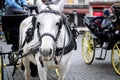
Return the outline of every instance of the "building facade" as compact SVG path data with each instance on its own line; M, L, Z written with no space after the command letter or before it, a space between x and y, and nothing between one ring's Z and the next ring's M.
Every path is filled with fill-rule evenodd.
M120 2L120 0L67 0L64 10L65 13L69 15L70 15L70 21L76 23L77 26L81 27L85 26L83 24L83 20L84 16L102 16L103 14L103 10L107 8L110 8L112 4L113 5L115 3Z
M70 19L69 19L71 23L73 22L78 26L83 26L83 19L86 14L89 14L89 1L87 0L67 0L64 10L64 13L70 16Z
M120 0L90 0L89 3L90 7L89 5L90 15L91 16L102 16L103 14L103 10L106 9L110 9L111 5L113 5L115 3L120 2Z
M84 16L102 16L103 14L103 10L107 8L110 8L111 5L117 2L120 2L120 0L67 0L67 1L64 8L64 12L65 14L70 16L70 20L69 18L70 23L74 22L77 26L81 27L85 26L83 24L83 20ZM43 2L47 2L52 1L53 3L57 3L61 0L42 0ZM30 1L34 1L31 3L35 3L33 2L37 0L27 0Z
M77 26L81 27L85 26L83 24L83 20L84 16L99 16L103 15L103 10L107 8L110 8L111 5L117 2L120 2L120 0L67 0L67 1L64 8L64 12L65 14L70 16L70 20L69 18L70 23L74 22ZM0 17L1 15L1 11L3 7L3 0L0 0ZM42 0L43 2L50 1L55 2L53 3L57 3L61 0ZM34 1L37 1L35 0L26 0L29 1L34 4Z

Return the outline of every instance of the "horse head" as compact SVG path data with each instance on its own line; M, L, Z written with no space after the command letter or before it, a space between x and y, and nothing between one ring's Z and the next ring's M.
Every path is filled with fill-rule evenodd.
M41 59L46 61L51 60L54 56L56 48L56 42L58 38L60 31L60 30L62 26L63 19L63 15L62 13L64 0L61 0L57 5L53 4L49 5L45 5L44 2L43 4L41 0L39 0L40 6L40 11L39 15L37 15L36 25L37 25L39 37L41 39L39 39L41 43L40 48L41 57L40 57Z

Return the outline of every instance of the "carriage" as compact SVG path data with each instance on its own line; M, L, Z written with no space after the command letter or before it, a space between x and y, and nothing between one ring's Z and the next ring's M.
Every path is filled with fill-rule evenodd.
M20 65L20 63L15 62L18 60L16 60L19 56L20 58L20 54L18 54L19 40L19 28L22 21L26 18L30 16L33 16L37 14L34 13L33 15L32 11L36 9L38 7L35 5L29 5L28 7L30 12L32 13L30 15L26 14L9 15L5 15L4 12L4 8L3 6L3 10L1 14L2 14L1 17L1 24L2 30L0 32L0 44L3 43L5 43L6 41L7 45L12 45L11 49L9 50L7 50L7 52L4 50L2 45L0 45L0 80L4 80L4 68L8 66L14 66L13 74L11 75L14 75L15 71L17 65ZM6 57L8 61L7 62L6 64L4 60L5 59L6 59Z
M29 67L28 68L29 63L28 59L33 59L30 61L34 63L37 65L38 69L44 69L44 67L49 66L47 67L48 69L47 70L37 70L39 71L38 73L40 77L40 79L45 80L46 80L46 71L51 68L51 66L56 70L56 74L60 77L57 78L61 80L64 79L66 71L69 66L70 62L69 62L71 54L66 54L69 53L74 49L75 50L76 50L75 45L76 47L75 40L75 29L71 30L70 26L67 20L67 18L62 12L64 4L64 0L62 0L56 5L46 5L40 0L38 0L41 10L38 15L28 16L30 15L3 15L1 19L2 23L2 28L5 35L7 44L12 44L12 51L7 52L3 52L2 49L2 47L0 47L0 79L3 80L4 80L4 71L3 71L5 66L14 66L14 69L13 74L15 73L16 65L19 65L19 61L18 60L22 58L27 56L26 60L24 61L28 61L25 64L27 68L28 72L24 73L26 74L25 76L26 80L30 80L30 76ZM4 63L3 60L4 55L8 55L9 63L7 64ZM45 25L41 27L45 30L43 30L41 31L47 31L40 34L40 29L39 29L41 25L40 20L42 23L42 25ZM60 42L60 43L56 45L56 44L59 40ZM48 63L52 65L50 65L50 66L46 64ZM51 31L48 30L52 28L52 31L50 30ZM52 21L48 21L50 18L51 20ZM61 70L61 66L62 68L64 70ZM42 21L44 20L48 20L46 21ZM59 47L55 47L59 45ZM52 33L53 31L54 33L54 34ZM55 18L52 17L54 16ZM38 18L41 17L43 18ZM45 23L47 22L48 24ZM2 35L1 33L0 36ZM47 44L48 46L45 45ZM23 53L25 54L20 54ZM59 54L54 54L57 53ZM44 72L39 72L42 71ZM33 75L34 77L34 72ZM45 29L44 28L45 27L46 27ZM59 39L60 37L60 41ZM21 46L20 44L21 42ZM65 54L65 58L64 56Z
M90 22L95 18L93 17L85 17L83 20L84 25L90 30L88 31L86 31L83 36L82 41L82 55L84 60L86 64L90 65L93 62L95 55L96 48L101 48L101 52L98 58L95 59L100 60L105 60L107 53L108 50L111 50L111 62L115 72L119 75L120 75L120 55L119 50L120 52L119 48L120 50L120 32L119 34L120 28L119 17L116 16L120 16L120 14L119 10L120 10L119 6L114 6L116 7L112 7L116 10L115 11L110 17L111 18L113 27L108 28L103 31L102 29L101 31L101 27L100 24L102 20L101 19L97 19L93 22ZM106 42L107 40L107 44L106 46L104 45ZM103 34L106 33L108 34Z

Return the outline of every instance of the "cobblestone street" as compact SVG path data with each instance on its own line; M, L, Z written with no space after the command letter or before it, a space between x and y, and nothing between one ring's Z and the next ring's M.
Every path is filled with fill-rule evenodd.
M111 52L109 51L105 60L98 60L94 59L93 63L90 65L85 64L84 60L83 62L81 47L82 44L81 41L82 43L81 39L82 35L81 34L78 38L77 42L78 46L78 47L77 51L73 54L72 61L69 71L66 77L66 80L120 80L120 76L117 75L114 71L112 67L111 60ZM95 55L96 57L94 58L99 57L100 51L100 49L97 49Z
M93 63L90 65L85 64L82 57L81 50L81 40L82 36L81 34L78 38L77 42L78 46L78 48L73 55L72 60L69 71L68 72L66 76L65 80L120 80L120 76L117 75L114 71L111 64L111 55L110 51L109 51L105 60L101 60L101 61L94 59ZM12 68L10 67L6 67L4 70L5 75L4 73L5 80L12 80L11 77L12 79L11 73L12 75ZM14 77L14 80L24 80L24 76L23 72L17 71ZM48 80L56 80L56 77L52 71L49 72ZM100 52L99 48L96 53L96 57L98 57ZM34 77L36 78L31 78L31 80L39 80L38 77ZM3 46L6 48L8 47Z

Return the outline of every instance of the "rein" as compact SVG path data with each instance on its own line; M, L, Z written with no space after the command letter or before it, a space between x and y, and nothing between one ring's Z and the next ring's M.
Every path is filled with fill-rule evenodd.
M60 31L62 27L63 24L66 25L65 20L65 15L64 15L61 13L57 11L53 10L43 10L39 13L52 13L62 16L61 23L59 26L58 32L57 33L55 38L52 34L48 33L45 33L41 35L39 32L39 27L37 23L37 28L36 26L37 30L37 32L39 39L39 43L38 41L39 45L38 43L35 47L35 45L32 47L30 49L26 54L22 55L20 56L22 57L18 57L15 61L17 64L17 61L21 58L25 57L29 55L33 52L34 53L38 51L39 51L39 47L41 44L41 40L44 36L48 36L52 37L52 38L55 42L56 43L61 31ZM61 63L60 62L65 51L65 36L64 38L63 49L61 53L61 55L59 61L56 59L56 54L55 56L56 50L56 44L55 44L54 48L55 47L53 58L54 58L55 64ZM43 68L44 64L43 66L43 62L40 58L40 62ZM17 52L19 53L23 52L22 48L20 51ZM35 21L33 26L34 28L35 26ZM38 18L35 16L33 16L37 18L34 19L36 19Z
M62 50L60 58L58 64L60 63L63 55L65 51L65 44L66 36L65 34L63 45L63 50Z
M15 73L16 67L16 63L17 65L18 60L31 54L31 53L35 53L34 54L39 51L39 48L40 44L38 43L36 44L31 46L30 50L25 54L24 55L20 54L23 52L23 49L20 49L16 52L14 53L19 53L17 54L22 56L20 56L15 59L14 66L13 74L12 75L16 74Z

